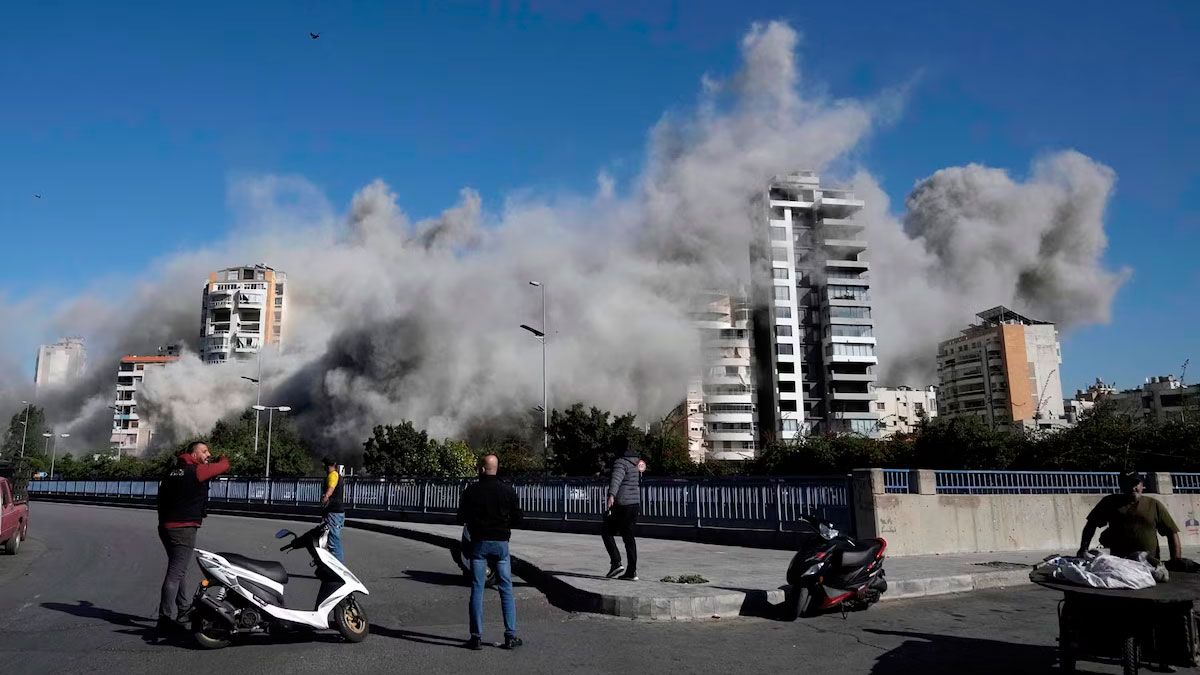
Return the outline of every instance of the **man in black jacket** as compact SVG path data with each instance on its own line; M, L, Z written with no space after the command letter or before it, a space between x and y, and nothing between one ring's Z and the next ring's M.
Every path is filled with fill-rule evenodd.
M498 480L498 457L490 454L480 459L480 479L462 492L457 517L458 523L466 525L471 538L469 550L464 552L470 561L473 577L472 589L469 603L470 637L465 646L473 650L482 649L483 623L483 598L487 567L490 563L495 567L505 629L503 648L514 649L524 643L516 635L517 626L515 604L512 589L509 543L512 527L520 523L523 515L516 492L511 486Z
M161 588L158 624L160 632L184 623L191 601L190 593L184 584L188 567L193 555L198 531L206 514L209 480L229 470L229 460L224 457L212 462L210 450L205 443L198 441L189 444L186 450L178 456L176 464L160 482L157 498L158 534L168 558L167 571Z

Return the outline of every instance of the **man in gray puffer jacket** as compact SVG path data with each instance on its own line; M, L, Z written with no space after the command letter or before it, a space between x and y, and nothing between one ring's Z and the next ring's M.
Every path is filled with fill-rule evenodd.
M610 578L618 577L623 580L637 581L637 552L633 529L640 510L640 484L639 457L636 448L628 447L623 455L614 461L607 498L607 508L602 528L602 538L610 558L611 566L606 576ZM621 535L626 551L628 567L623 566L615 540L616 533Z

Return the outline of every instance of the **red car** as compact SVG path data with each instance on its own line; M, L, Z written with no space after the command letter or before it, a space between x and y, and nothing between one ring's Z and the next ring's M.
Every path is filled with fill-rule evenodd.
M0 544L6 554L13 555L17 553L22 542L26 538L29 522L29 515L28 504L23 500L19 500L14 497L10 484L7 479L0 477Z

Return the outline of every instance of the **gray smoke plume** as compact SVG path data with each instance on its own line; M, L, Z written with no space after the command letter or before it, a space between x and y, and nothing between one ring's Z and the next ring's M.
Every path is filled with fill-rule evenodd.
M974 166L944 170L917 185L904 220L894 218L872 177L849 158L868 133L894 115L906 96L903 87L868 101L834 100L801 82L796 32L784 23L754 24L742 40L742 69L727 81L705 76L695 109L669 112L651 131L643 171L625 190L602 172L593 195L520 194L492 207L471 189L437 218L412 222L382 180L360 189L344 213L302 177L270 176L235 181L229 192L236 225L223 243L161 261L129 292L114 294L101 285L62 306L25 335L3 335L5 349L32 355L37 342L75 333L87 337L90 367L82 382L61 392L38 393L53 422L92 447L107 446L117 358L123 353L153 353L156 346L182 340L192 351L147 379L138 405L155 423L162 441L206 431L216 420L252 405L256 390L240 377L256 375L255 360L204 367L197 358L201 288L211 270L261 262L289 273L283 349L263 354L264 403L292 405L296 421L322 451L354 452L375 425L410 419L437 436L465 433L489 418L518 415L541 402L541 348L519 324L541 327L541 295L530 279L547 288L551 407L579 401L648 418L660 416L682 400L687 380L700 368L697 337L687 315L694 296L707 289L742 284L749 275L749 241L758 216L748 206L771 176L803 168L850 178L868 202L867 219L875 265L880 347L891 376L929 382L933 343L951 334L976 311L1003 302L1070 325L1102 320L1120 277L1104 271L1098 260L1104 244L1102 216L1113 173L1076 153L1057 155L1036 166L1028 182L1014 182L1001 171ZM0 362L0 405L13 410L30 389L18 383L13 363ZM0 318L23 316L34 303L22 299L0 301Z

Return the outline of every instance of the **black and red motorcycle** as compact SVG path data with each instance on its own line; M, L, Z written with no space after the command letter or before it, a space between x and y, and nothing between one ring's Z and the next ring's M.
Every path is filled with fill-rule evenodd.
M803 516L797 533L798 549L788 569L784 609L789 620L835 609L863 610L878 601L887 588L883 564L887 543L883 538L857 541L839 532L830 522L809 516Z

